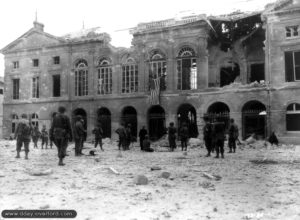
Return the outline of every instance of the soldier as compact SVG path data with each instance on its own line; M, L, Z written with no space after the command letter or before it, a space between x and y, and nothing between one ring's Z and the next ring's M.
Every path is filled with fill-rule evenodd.
M83 154L82 153L83 144L86 132L83 126L83 120L82 116L78 115L76 116L76 120L74 128L74 132L75 148L75 156L79 156Z
M30 124L28 120L27 119L27 115L23 114L21 117L21 119L17 126L14 137L17 141L16 148L17 154L16 158L20 158L20 152L23 144L24 144L25 152L25 159L28 159L29 147L31 131L32 129Z
M174 122L172 122L169 124L168 131L168 139L171 152L172 150L173 152L176 147L176 128L174 126Z
M146 134L145 137L143 141L143 150L146 152L152 152L155 150L150 147L151 145L149 138L148 134L147 136Z
M189 136L189 131L187 126L186 123L183 123L182 126L179 131L179 134L181 141L182 152L183 150L187 151L187 143Z
M95 127L92 132L93 132L94 135L95 133L95 148L96 148L98 144L99 144L102 151L104 151L102 147L102 140L103 134L103 130L100 123L98 123Z
M69 117L64 114L66 110L63 106L58 108L58 113L54 116L50 131L51 131L50 135L50 139L54 142L57 147L58 151L59 162L58 165L61 166L65 165L63 162L63 160L66 155L66 151L68 143L68 140L72 142L72 133L70 121Z
M224 158L224 149L225 131L225 126L224 122L218 121L214 123L213 124L213 136L215 139L215 146L216 154L215 158L219 158L219 153L221 153L221 157Z
M236 147L236 141L239 135L238 127L237 126L234 122L234 119L231 118L230 121L230 123L228 131L228 142L229 152L227 153L235 153Z
M120 151L122 146L123 150L125 150L126 140L126 131L122 122L120 126L115 132L119 135L119 140L118 147Z
M42 150L45 143L45 147L47 150L48 142L48 133L46 129L46 125L43 125L43 127L41 133L41 137L42 141L41 148L42 148Z
M139 137L141 150L143 151L143 142L145 138L145 137L147 134L147 129L146 131L145 126L143 126L141 130L139 132Z
M206 157L209 157L212 151L212 125L209 121L207 117L204 117L205 125L203 128L203 136L205 144L207 150L207 154Z
M34 148L38 148L37 143L40 136L40 132L37 125L36 127L35 125L34 129L33 129L31 134L32 140L34 144Z

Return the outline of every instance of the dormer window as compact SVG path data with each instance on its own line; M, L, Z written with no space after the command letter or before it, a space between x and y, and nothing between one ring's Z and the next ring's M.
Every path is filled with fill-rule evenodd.
M32 60L33 66L34 67L38 67L39 65L39 60L38 59L34 59Z
M19 61L14 61L13 63L13 67L14 69L18 69L19 67Z
M293 26L290 26L286 27L286 37L289 38L295 37L299 35L298 30L299 26L297 25Z

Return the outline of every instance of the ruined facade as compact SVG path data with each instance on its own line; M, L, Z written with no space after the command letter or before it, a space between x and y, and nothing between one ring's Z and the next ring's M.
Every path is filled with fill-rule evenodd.
M297 139L297 132L300 132L300 112L299 83L300 75L298 67L300 40L298 33L298 25L300 17L300 8L297 1L280 1L266 7L265 11L247 14L238 12L222 16L195 15L187 17L140 24L132 30L133 39L131 48L116 48L110 44L110 36L105 33L99 33L97 28L84 30L59 37L45 33L42 24L34 21L34 27L22 36L4 48L2 52L5 56L4 136L13 132L18 119L22 113L30 114L32 123L49 127L52 115L59 106L65 106L69 115L83 115L89 136L97 120L101 122L107 137L114 137L116 128L123 122L132 124L134 135L145 124L154 140L164 135L164 129L172 120L178 127L184 122L188 123L191 137L202 136L203 118L204 114L212 118L219 117L227 123L229 118L234 118L240 129L241 139L255 132L261 139L274 130L282 140ZM156 105L149 105L149 85L151 80L160 78L160 104Z

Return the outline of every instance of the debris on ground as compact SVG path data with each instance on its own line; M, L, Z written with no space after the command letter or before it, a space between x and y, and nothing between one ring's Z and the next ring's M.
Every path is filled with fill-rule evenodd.
M137 185L147 185L148 183L148 178L146 176L142 175L139 175L134 178L134 183Z
M49 175L53 173L53 171L51 168L46 170L31 169L27 169L26 172L27 173L32 176L40 176Z
M158 166L154 166L149 169L152 171L159 170L163 169L162 168Z
M170 174L172 173L168 172L164 171L166 172L162 172L160 176L161 177L165 179L167 179L172 175Z

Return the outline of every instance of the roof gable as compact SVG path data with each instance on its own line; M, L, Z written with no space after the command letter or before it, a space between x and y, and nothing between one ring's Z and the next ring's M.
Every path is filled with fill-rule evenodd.
M269 13L275 13L284 11L288 11L292 9L299 8L300 6L300 0L277 0L276 2L269 4L265 7L265 11L264 14Z

